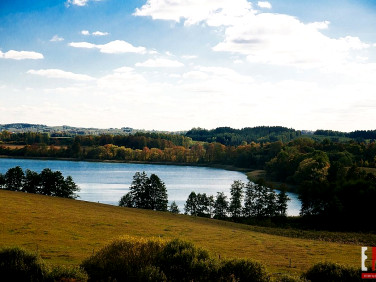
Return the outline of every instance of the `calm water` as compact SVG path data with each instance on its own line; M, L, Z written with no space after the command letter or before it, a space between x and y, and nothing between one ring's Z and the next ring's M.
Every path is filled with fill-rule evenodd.
M246 175L240 172L223 170L214 168L183 166L142 164L87 162L80 162L49 160L5 159L0 159L0 173L5 173L8 169L19 165L24 170L29 169L38 173L45 168L61 171L65 177L70 175L81 190L78 194L80 200L116 205L121 197L128 192L135 172L140 172L145 171L149 176L153 173L158 175L165 183L167 188L169 202L176 201L182 213L184 204L191 191L198 193L204 193L215 196L217 192L224 192L229 197L229 190L234 180L240 180L247 183ZM288 215L299 215L300 203L296 194L287 193L291 200L288 204Z

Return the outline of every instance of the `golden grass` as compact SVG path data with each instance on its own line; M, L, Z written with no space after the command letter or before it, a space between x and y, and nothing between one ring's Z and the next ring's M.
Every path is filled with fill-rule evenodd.
M30 250L38 250L44 259L54 264L77 264L107 243L123 235L146 237L180 238L188 240L222 258L249 258L264 263L271 273L280 272L291 272L300 273L307 269L315 263L323 261L334 262L359 267L360 257L360 247L353 244L344 244L314 240L291 238L251 231L248 226L227 222L167 213L117 207L108 205L30 194L0 190L0 247L9 246L21 246Z

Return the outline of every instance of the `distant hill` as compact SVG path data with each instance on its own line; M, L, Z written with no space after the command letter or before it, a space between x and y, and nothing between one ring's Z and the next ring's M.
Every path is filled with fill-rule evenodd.
M197 141L212 142L218 142L223 144L227 146L229 145L234 146L240 145L245 142L249 143L254 142L273 142L278 141L287 142L298 137L302 135L301 131L284 127L278 126L261 126L257 127L248 127L241 129L235 129L228 127L221 127L211 130L204 129L200 128L194 128L190 130L185 135Z
M61 126L50 126L39 124L17 123L10 124L0 124L0 131L4 130L16 133L34 132L43 133L49 133L53 136L54 135L60 136L59 135L69 136L80 135L88 135L111 134L128 134L133 133L137 131L129 127L123 127L119 129L117 128L102 129L96 128L92 128L74 127L65 125Z

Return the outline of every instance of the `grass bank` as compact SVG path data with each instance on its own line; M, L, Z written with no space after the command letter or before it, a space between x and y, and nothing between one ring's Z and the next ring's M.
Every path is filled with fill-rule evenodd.
M339 240L335 242L324 241L317 238L311 239L295 238L273 234L266 229L228 222L146 210L131 209L95 203L30 194L0 190L0 212L2 216L0 223L0 247L11 246L20 246L33 251L38 250L44 259L54 264L77 264L110 241L123 235L146 237L180 238L191 241L196 245L205 248L220 258L249 258L264 263L271 273L286 272L301 273L316 263L324 261L335 262L359 268L360 252L360 242L344 243Z

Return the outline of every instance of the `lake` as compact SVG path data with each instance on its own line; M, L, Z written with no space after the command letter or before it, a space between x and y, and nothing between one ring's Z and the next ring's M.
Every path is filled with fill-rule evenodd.
M246 175L240 172L205 167L144 164L122 163L114 163L74 161L48 160L16 159L0 158L0 173L5 174L8 169L19 165L24 170L29 169L39 173L45 168L49 168L54 171L61 171L64 177L71 175L74 181L80 188L79 196L78 200L103 203L107 204L116 205L122 196L128 192L135 173L145 171L149 176L153 173L159 176L162 181L166 184L169 202L175 201L179 207L180 211L183 212L184 204L189 194L193 191L197 193L204 193L215 196L219 192L224 192L229 199L231 185L235 180L248 181ZM288 215L298 215L300 210L301 204L296 194L288 193L288 196L292 199L288 203Z

